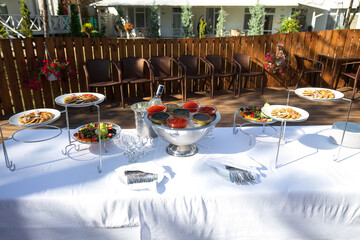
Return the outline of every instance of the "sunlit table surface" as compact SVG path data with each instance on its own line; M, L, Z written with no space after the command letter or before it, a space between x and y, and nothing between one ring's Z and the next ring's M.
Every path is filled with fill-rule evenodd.
M148 146L145 157L137 162L145 165L154 162L165 169L169 175L153 189L134 191L122 182L116 169L130 164L123 154L124 149L120 140L116 140L108 144L108 152L103 154L103 172L98 174L98 146L81 145L80 151L70 150L69 155L65 156L61 152L68 142L67 135L65 131L57 138L40 143L19 143L12 140L5 141L9 156L17 168L13 173L5 167L2 149L0 153L0 239L106 239L356 239L360 234L360 149L342 148L339 161L334 163L333 158L338 152L338 146L330 142L328 137L331 126L303 126L293 125L286 128L287 143L282 142L277 168L273 168L279 136L267 137L255 137L261 130L257 127L244 128L254 138L250 146L248 136L240 132L234 136L231 128L214 128L215 139L205 138L198 143L199 153L192 157L182 158L169 156L165 150L167 143L158 137ZM228 177L220 174L205 162L210 158L232 158L239 161L246 155L259 164L259 177L251 183L234 184L230 182ZM136 134L136 130L122 130L122 134ZM47 134L46 130L36 130L36 134Z

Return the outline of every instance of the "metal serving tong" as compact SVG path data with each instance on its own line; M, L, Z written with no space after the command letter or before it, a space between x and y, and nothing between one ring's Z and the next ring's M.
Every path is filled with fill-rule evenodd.
M137 170L128 170L130 171L125 171L124 173L127 178L127 184L142 183L146 182L150 182L154 181L158 179L158 175L157 174L145 172Z
M250 182L254 180L255 180L255 174L250 171L245 170L232 167L229 166L225 166L225 167L229 172L229 177L231 182L235 183Z

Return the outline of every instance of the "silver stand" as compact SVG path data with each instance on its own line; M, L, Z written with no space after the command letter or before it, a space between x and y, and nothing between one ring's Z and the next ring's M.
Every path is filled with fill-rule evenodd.
M352 105L353 99L342 98L343 100L351 102L349 104L348 111L346 119L344 128L341 141L340 144L336 158L334 158L334 161L339 161L340 154L342 147L343 143L346 130L350 114Z
M75 150L78 151L80 150L80 145L75 144L76 141L71 140L71 135L70 131L69 120L68 108L69 107L65 106L66 120L68 137L68 141L69 143L62 151L63 154L66 155L69 153L69 147L74 146ZM103 172L102 171L102 163L101 154L102 150L101 137L99 137L99 163L97 167L99 173ZM96 104L91 105L91 106L95 106L97 108L98 120L98 125L100 129L100 107Z
M8 156L5 144L5 139L4 139L1 127L5 125L7 125L10 123L8 123L0 125L0 131L2 143L3 150L6 166L10 171L14 171L16 168L12 161L10 161Z
M15 141L23 143L34 143L46 141L58 137L62 132L61 128L60 128L56 126L46 125L42 125L44 126L36 126L34 127L30 126L19 130L14 133L13 134L11 138L5 139L7 140L12 138ZM60 132L55 135L50 137L37 140L22 140L17 138L16 135L22 131L34 128L38 128L36 127L46 127L56 129ZM0 132L1 136L4 155L6 166L8 168L12 171L16 170L15 169L15 164L11 163L13 162L9 160L8 154L6 149L5 140L3 136L2 130L1 127L5 125L7 125L10 123L8 123L0 125Z
M242 129L243 126L252 125L262 125L262 133L267 134L265 133L266 129L266 126L268 126L275 131L274 134L264 136L258 135L254 135L257 137L269 137L273 136L277 134L277 130L272 126L269 125L269 122L268 124L262 123L248 122L241 124L236 124L236 117L238 114L236 113L240 110L238 110L234 113L233 130L233 134L237 134L239 130L243 133L249 137L249 146L253 145L252 144L252 135L246 132ZM276 122L275 120L274 123Z

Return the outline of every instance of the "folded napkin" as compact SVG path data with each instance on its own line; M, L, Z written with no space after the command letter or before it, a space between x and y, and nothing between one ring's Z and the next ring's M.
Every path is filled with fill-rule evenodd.
M214 168L224 175L227 176L229 175L229 172L226 168L226 166L235 168L252 172L252 173L257 175L259 174L259 170L257 169L261 168L261 165L249 157L243 154L233 154L229 155L219 154L213 154L211 155L207 155L204 159L206 163Z
M153 162L147 162L143 163L136 163L129 165L123 166L114 170L119 173L120 179L124 184L128 185L129 188L133 190L156 190L157 184L163 181L165 176L170 179L170 175L165 169L165 168ZM151 180L153 181L146 182L145 179ZM130 179L130 183L128 183Z

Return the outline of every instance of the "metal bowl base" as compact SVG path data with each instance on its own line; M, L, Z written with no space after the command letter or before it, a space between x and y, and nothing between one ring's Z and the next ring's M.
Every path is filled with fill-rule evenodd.
M187 157L195 155L198 151L197 145L193 144L182 146L175 145L173 144L168 144L170 145L166 148L166 152L170 155L177 157Z

